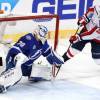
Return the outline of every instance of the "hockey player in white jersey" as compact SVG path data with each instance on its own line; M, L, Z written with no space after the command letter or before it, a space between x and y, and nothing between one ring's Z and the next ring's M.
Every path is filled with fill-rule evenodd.
M24 36L21 37L13 46L9 51L6 58L6 71L1 74L0 79L0 92L3 92L4 91L9 87L15 84L19 81L20 81L21 77L24 76L28 76L30 79L32 72L36 73L36 69L34 70L33 70L35 66L34 64L33 64L36 59L38 59L41 55L45 57L46 57L47 60L51 65L52 68L52 65L62 65L64 63L62 57L58 56L52 49L49 45L47 41L46 36L48 34L48 30L45 26L41 25L38 25L36 29L32 32L34 33L29 33ZM36 81L43 79L42 75L41 75L37 77L32 77L31 80ZM45 69L44 72L41 73L45 73ZM33 65L33 68L32 66Z
M64 62L68 61L70 59L83 50L83 49L87 43L91 43L91 49L92 57L96 63L100 65L100 5L97 5L93 7L88 9L88 11L79 19L78 24L78 25L83 26L84 26L84 27L81 32L76 34L77 35L71 36L71 37L69 41L71 42L71 44L68 49L63 55ZM59 68L62 66L58 66Z

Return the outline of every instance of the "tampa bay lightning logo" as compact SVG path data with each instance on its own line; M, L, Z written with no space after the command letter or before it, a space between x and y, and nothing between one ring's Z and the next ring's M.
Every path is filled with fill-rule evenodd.
M33 49L36 49L36 45L35 46L34 44Z
M11 9L12 10L16 5L19 1L20 0L0 0L0 9L2 9L2 7L5 3L5 5L9 5ZM5 6L5 10L4 8L5 11L8 10L8 6Z

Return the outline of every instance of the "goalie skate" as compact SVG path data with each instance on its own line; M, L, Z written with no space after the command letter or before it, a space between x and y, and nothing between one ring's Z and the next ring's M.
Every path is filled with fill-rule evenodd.
M43 81L47 81L49 80L42 78L44 77L29 77L28 80L33 83L34 82L39 82Z
M2 85L0 85L0 93L2 93L6 92L6 88Z

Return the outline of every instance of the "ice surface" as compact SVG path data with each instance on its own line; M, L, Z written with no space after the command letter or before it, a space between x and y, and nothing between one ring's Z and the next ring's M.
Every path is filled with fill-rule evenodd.
M10 88L8 92L3 94L0 94L0 100L100 100L100 90L98 89L94 89L96 88L89 87L85 85L80 84L73 82L71 82L67 80L59 80L52 82L54 83L50 82L46 82L34 83L35 84L30 83L25 79L23 79L22 82L21 82L15 86L11 88Z
M56 79L55 80L51 82L51 81L36 83L29 83L27 79L28 78L23 77L21 81L16 85L10 88L6 93L2 94L0 94L0 100L100 100L100 66L96 65L91 57L91 52L90 44L89 44L84 48L83 52L79 54L64 64L61 69ZM67 49L68 45L69 45L68 42L61 41L59 46L57 52L62 55ZM61 49L63 50L60 50Z

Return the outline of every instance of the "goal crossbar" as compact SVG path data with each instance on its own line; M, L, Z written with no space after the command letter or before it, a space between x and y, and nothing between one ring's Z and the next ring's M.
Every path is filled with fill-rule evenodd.
M45 18L49 19L56 18L56 24L55 31L55 35L54 39L55 37L54 42L54 50L56 50L58 44L58 40L59 28L59 16L55 14L56 15L32 15L28 16L30 15L24 16L12 16L4 18L0 18L0 22L12 21L21 20L35 19L47 19Z

